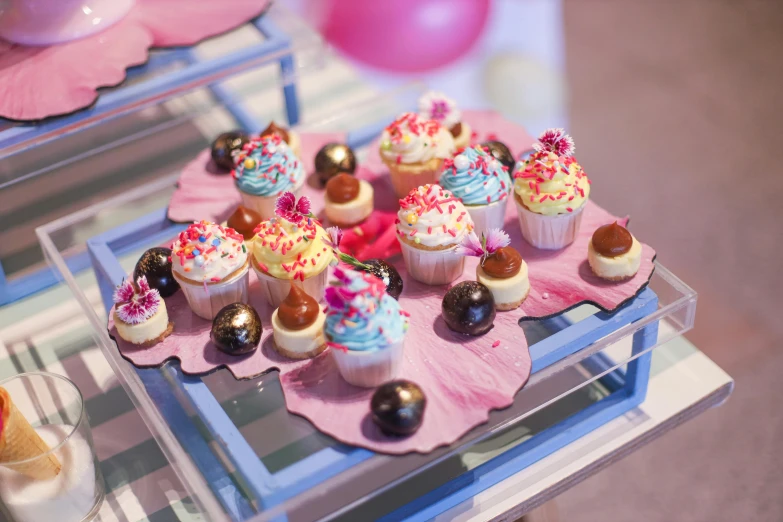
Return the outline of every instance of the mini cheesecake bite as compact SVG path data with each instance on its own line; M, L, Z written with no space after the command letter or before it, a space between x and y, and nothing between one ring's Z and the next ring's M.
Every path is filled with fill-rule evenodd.
M134 282L126 279L114 292L113 299L115 305L113 317L115 326L120 337L126 341L136 345L147 346L152 346L171 334L173 330L173 324L169 322L166 306L157 289L151 288L145 276L141 276Z
M325 213L328 220L335 225L346 227L358 224L365 220L373 211L373 204L374 192L372 187L367 181L359 180L350 174L340 173L330 179L326 184Z
M286 298L274 312L271 319L272 323L274 344L275 350L283 356L293 359L305 359L314 357L319 354L328 346L324 333L324 327L326 316L316 300L300 288L292 284Z
M600 278L612 281L621 281L632 277L638 272L641 261L642 250L641 245L626 228L616 222L599 227L595 231L588 246L588 262L593 273Z

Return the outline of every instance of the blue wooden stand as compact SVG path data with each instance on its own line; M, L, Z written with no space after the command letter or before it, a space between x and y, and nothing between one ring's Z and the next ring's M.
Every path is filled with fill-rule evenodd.
M183 446L208 479L215 494L235 521L247 520L248 508L269 509L372 457L373 453L367 450L338 445L324 449L290 466L273 473L267 469L202 380L197 377L183 375L177 365L172 363L159 370L136 370L152 396L169 387L169 393L183 394L235 469L243 485L242 492L209 448L205 446L191 419L184 415L181 406L162 393L155 401ZM584 361L583 366L592 369L596 375L606 372L601 381L612 393L576 414L473 470L399 508L386 516L387 520L426 520L465 500L548 455L641 403L645 396L650 372L651 348L657 342L657 321L648 324L633 334L633 359L625 370L608 371L615 365L609 358L598 354ZM605 336L654 313L658 306L658 297L648 288L612 314L598 313L574 324L560 316L541 322L553 334L530 346L533 375L588 347ZM117 259L122 255L158 244L175 236L185 226L167 221L165 208L88 240L87 246L106 310L112 307L112 291L127 275ZM380 131L381 125L374 125L350 134L347 141L354 148L370 141Z
M264 37L263 42L214 59L200 61L193 47L175 49L153 53L147 64L128 69L128 79L137 79L144 75L151 75L150 79L112 89L102 94L94 106L70 115L47 120L39 124L19 124L0 119L0 159L41 145L50 140L95 126L150 105L162 102L178 92L185 85L195 87L201 86L201 82L209 82L210 77L221 77L250 63L262 63L265 56L276 55L283 80L282 86L288 123L291 127L299 122L299 109L295 84L287 79L294 77L294 54L284 52L291 49L291 38L275 25L269 17L261 16L250 22ZM47 267L9 281L0 263L0 306L10 303L44 289L59 281L56 272ZM214 82L209 86L215 96L233 116L241 127L251 132L261 131L261 125L246 112L223 85ZM91 266L86 252L65 258L70 270L75 273ZM173 63L185 63L184 67L164 72Z

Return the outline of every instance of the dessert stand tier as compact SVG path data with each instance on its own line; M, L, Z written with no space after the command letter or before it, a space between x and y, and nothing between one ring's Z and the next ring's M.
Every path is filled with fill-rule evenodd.
M238 381L226 369L200 377L185 376L175 361L156 369L139 370L122 358L106 329L106 309L94 306L65 262L62 254L80 242L62 240L69 229L110 210L136 217L120 227L110 226L89 237L89 250L104 302L145 249L166 241L183 226L168 221L166 201L161 203L160 191L170 194L173 179L164 179L119 198L82 210L75 216L41 227L37 233L51 262L60 271L89 316L99 344L141 410L142 415L197 502L216 520L271 520L283 515L293 520L309 520L340 514L355 519L429 518L523 468L640 403L644 399L652 349L692 327L696 295L665 268L658 264L647 287L611 314L586 305L547 319L524 321L519 325L529 344L532 366L532 378L507 409L491 412L488 420L455 442L424 455L386 456L344 445L316 431L306 420L287 413L276 372L255 380ZM340 111L320 125L310 124L309 130L347 131L348 141L359 153L397 112L412 108L420 89L407 89Z

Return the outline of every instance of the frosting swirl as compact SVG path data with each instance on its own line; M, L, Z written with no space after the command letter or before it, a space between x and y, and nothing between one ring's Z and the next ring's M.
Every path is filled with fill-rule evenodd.
M443 126L450 129L462 122L462 115L454 100L440 92L430 91L420 97L418 101L419 113L420 118L435 120Z
M337 280L333 285L326 290L326 298L328 306L325 328L325 332L333 349L364 351L374 351L383 349L402 340L409 325L409 315L401 309L398 301L386 293L384 283L373 275L363 272L336 268L334 274Z
M518 163L515 175L515 191L520 202L531 211L544 215L550 215L565 214L573 211L585 204L590 192L590 183L587 176L581 167L572 156L559 156L555 153L545 150L541 150L534 153L528 158Z
M273 134L252 140L244 146L235 159L236 166L232 174L238 189L248 194L266 197L273 197L281 194L286 191L293 191L304 181L305 173L301 163L287 144L279 135Z
M316 219L309 216L295 223L279 216L260 223L255 230L256 236L253 241L253 256L259 268L270 275L280 279L297 279L302 280L322 272L334 258L334 254L324 241L329 239L327 233Z
M278 308L278 317L283 326L291 330L300 330L306 328L315 322L321 310L316 300L295 284L291 284L291 288L287 296Z
M414 113L404 113L384 130L381 137L380 154L383 159L392 162L407 164L426 163L434 158L446 159L453 154L455 147L453 138L449 131L434 120L427 120Z
M439 181L440 185L449 190L466 205L485 205L507 198L512 188L512 183L506 167L478 145L473 147L467 147L451 159L444 160L444 168Z
M444 190L441 186L427 184L411 191L405 198L400 200L400 208L396 222L398 236L402 239L426 246L433 247L458 244L473 228L473 223L464 205L450 191Z
M248 255L243 236L231 228L224 227L208 221L202 221L190 224L186 230L181 232L172 245L172 270L186 279L199 282L214 283L221 281L245 265Z

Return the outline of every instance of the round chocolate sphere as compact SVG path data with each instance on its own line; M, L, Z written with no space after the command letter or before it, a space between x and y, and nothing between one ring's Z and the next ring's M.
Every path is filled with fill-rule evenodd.
M516 161L509 149L504 143L497 141L488 141L481 144L482 148L486 150L503 165L507 167L510 175L513 173Z
M381 259L372 259L362 262L369 267L363 270L377 277L383 281L386 286L387 293L395 299L398 299L403 289L403 280L394 266Z
M260 342L262 330L261 320L255 309L250 305L242 303L234 303L226 306L220 310L213 320L210 336L213 343L222 351L230 355L243 355L254 351Z
M172 274L171 249L162 247L155 247L144 252L135 266L133 274L134 281L142 276L146 276L148 282L151 287L157 289L162 297L168 297L174 294L180 287L178 283L174 278Z
M226 172L232 171L235 166L232 152L240 150L245 144L249 142L249 136L243 132L238 130L220 134L212 144L211 151L211 156L215 164L222 170Z
M331 178L340 173L345 173L353 175L356 169L357 163L353 150L345 144L335 143L328 143L319 150L315 157L315 171L322 183L326 183Z
M373 420L384 433L392 435L409 435L415 432L421 425L427 401L423 392L417 384L406 380L396 380L385 383L377 388L371 399L371 411Z
M484 334L492 328L494 319L496 314L494 297L489 289L482 283L475 281L464 281L449 289L442 301L442 315L447 325L453 330L460 333L476 336Z

